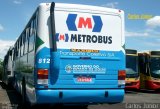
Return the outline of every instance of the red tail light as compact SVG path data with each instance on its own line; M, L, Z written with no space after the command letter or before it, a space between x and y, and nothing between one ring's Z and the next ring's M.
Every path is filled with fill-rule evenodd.
M48 79L48 69L39 69L38 72L38 79Z
M126 76L126 71L124 70L119 70L118 73L118 80L125 80Z
M124 86L125 84L126 72L125 70L119 70L118 73L118 85L120 86Z
M48 84L48 69L38 69L37 72L37 79L38 79L37 83L40 84Z

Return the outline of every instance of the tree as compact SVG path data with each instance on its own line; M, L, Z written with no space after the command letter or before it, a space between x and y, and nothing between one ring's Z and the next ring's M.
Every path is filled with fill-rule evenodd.
M4 60L0 59L0 81L2 79L3 67L3 61Z

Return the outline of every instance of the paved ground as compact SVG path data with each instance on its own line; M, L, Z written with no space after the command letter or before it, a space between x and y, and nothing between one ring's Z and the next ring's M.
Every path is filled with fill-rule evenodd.
M160 92L151 91L143 90L144 91L136 92L131 91L129 92L130 91L126 92L126 94L125 98L124 103L160 103Z
M68 109L152 109L160 109L160 92L146 91L135 92L133 91L127 91L125 95L125 99L124 99L123 103L115 104L106 104L90 105L86 108L87 107L82 107L66 106L62 106L44 105L38 105L31 108L34 109ZM21 97L14 89L7 87L1 82L0 83L0 109L22 109L21 102L22 101Z

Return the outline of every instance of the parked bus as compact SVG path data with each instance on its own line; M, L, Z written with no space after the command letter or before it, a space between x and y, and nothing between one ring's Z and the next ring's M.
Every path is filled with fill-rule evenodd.
M126 81L125 88L128 89L134 89L139 90L140 86L140 78L138 66L138 55L137 50L131 49L126 49Z
M137 54L139 55L139 59L140 75L140 88L142 89L155 90L159 90L160 88L160 51L151 51L142 53Z
M13 69L12 65L13 59L14 50L13 47L10 47L7 53L4 58L3 65L3 71L4 69L2 76L2 80L5 84L10 85L12 85L13 81L13 75L14 77L13 73Z
M14 56L13 65L15 81L14 87L21 93L23 98L23 102L28 101L33 104L52 103L65 103L63 104L72 103L70 104L81 103L85 104L94 103L113 103L122 102L124 97L125 77L125 52L124 47L125 43L124 36L124 13L122 10L112 9L102 7L82 5L73 4L53 3L42 3L38 7L14 45Z

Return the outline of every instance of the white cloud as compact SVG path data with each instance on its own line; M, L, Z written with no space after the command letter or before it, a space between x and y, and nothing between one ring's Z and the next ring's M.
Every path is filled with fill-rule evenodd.
M154 16L154 17L146 21L146 25L149 27L153 28L160 27L160 16Z
M4 29L4 28L0 23L0 31L1 33Z
M149 33L145 32L133 32L125 31L125 36L128 37L137 37L142 36L140 37L145 36L149 36Z
M142 29L139 31L131 30L130 28L130 31L126 31L125 33L125 37L126 36L131 38L125 38L131 43L128 43L129 48L135 48L141 51L144 50L160 50L159 48L160 38L160 30L159 32L160 24L160 16L155 16L152 18L145 21L147 22L143 23L147 26L143 29ZM134 46L135 41L136 43Z
M158 47L160 45L156 43L158 42L149 42L145 41L147 42L143 42L144 44L150 47Z
M146 29L145 29L141 32L126 31L125 32L125 36L128 37L139 37L140 35L140 37L144 36L153 37L159 37L160 36L160 32L158 30L157 32L157 27L160 27L160 16L154 16L154 17L146 21L146 25L147 25Z
M157 36L155 37L159 36L158 37L160 36L160 32L155 29L151 28L153 29L150 28L148 28L147 27L146 32L152 34L152 36Z
M3 60L5 53L6 55L7 51L11 45L12 46L15 42L16 41L4 40L0 39L0 58L2 58Z
M119 3L117 2L109 2L111 3L107 3L100 6L111 8L116 8Z
M14 0L13 3L16 4L22 4L22 0Z

